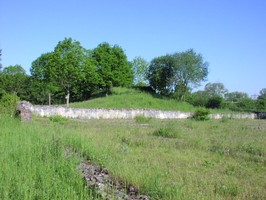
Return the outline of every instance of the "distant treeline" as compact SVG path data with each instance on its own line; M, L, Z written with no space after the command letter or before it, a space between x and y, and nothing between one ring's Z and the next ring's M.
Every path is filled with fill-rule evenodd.
M30 70L30 75L27 75L25 71L21 65L8 66L3 68L0 64L0 98L7 93L16 94L20 99L29 101L35 104L61 104L69 101L74 102L87 100L93 97L109 95L112 87L135 87L157 95L191 103L192 105L210 108L227 108L238 111L266 111L266 88L261 90L259 96L255 99L250 98L246 93L240 92L229 92L222 83L207 83L203 91L191 92L207 79L209 68L208 62L204 61L202 55L197 53L192 48L186 51L163 55L155 58L148 62L141 57L136 57L131 61L129 61L123 49L117 45L111 45L106 42L100 44L95 48L91 50L82 47L80 43L69 38L65 38L63 41L59 41L52 52L44 53L33 61ZM0 52L0 60L2 53L2 49Z

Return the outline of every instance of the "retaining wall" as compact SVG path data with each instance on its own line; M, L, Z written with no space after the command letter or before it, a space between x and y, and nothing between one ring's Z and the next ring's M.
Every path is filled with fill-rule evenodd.
M36 115L44 117L45 115L46 117L53 116L57 116L57 115L69 118L88 119L133 119L137 116L142 116L155 118L160 119L186 119L192 116L194 114L189 112L169 111L156 110L136 109L89 109L71 108L60 106L47 106L33 105L28 102L22 101L24 102L20 102L26 109L30 111ZM240 114L210 114L210 117L214 119L220 119L225 117L228 118L251 119L257 118L257 114L253 113L242 113Z
M130 109L90 109L70 108L58 106L31 106L30 109L34 114L42 116L54 116L58 115L69 118L88 119L133 119L137 116L143 115L142 116L155 118L162 119L184 119L188 118L193 115L191 114L193 113L187 113L175 111L162 111L158 110Z

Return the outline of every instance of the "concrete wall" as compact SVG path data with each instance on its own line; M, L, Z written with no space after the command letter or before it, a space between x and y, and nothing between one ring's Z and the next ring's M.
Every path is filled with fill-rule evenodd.
M134 109L91 109L69 108L61 106L47 106L33 105L28 102L19 102L26 108L36 115L49 117L50 116L57 116L57 115L69 118L88 119L133 119L137 116L141 115L146 117L150 117L160 119L186 119L192 116L194 114L189 112L169 111L156 110ZM225 117L228 118L251 119L257 118L257 114L253 113L245 113L237 114L210 114L210 117L214 119L220 119Z

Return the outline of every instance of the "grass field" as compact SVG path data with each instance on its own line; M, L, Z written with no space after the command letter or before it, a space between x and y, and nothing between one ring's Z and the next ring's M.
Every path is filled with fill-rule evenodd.
M24 124L16 120L0 117L1 122L0 143L1 158L0 181L0 199L92 199L92 192L86 190L82 181L81 176L76 167L80 161L73 157L66 159L64 155L64 146L71 146L91 160L98 163L107 168L113 175L121 178L139 187L140 191L156 199L266 199L266 120L236 120L228 119L204 121L202 122L191 120L161 121L149 118L140 117L134 120L93 120L86 122L81 122L66 120L53 120L46 118L34 118L33 122Z

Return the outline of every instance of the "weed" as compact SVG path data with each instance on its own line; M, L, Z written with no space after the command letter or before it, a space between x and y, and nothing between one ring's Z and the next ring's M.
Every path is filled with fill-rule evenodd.
M264 156L264 153L262 149L258 147L254 144L250 143L247 143L243 144L240 148L241 150L253 155L262 156Z
M161 127L155 130L152 134L152 135L157 136L168 138L177 138L179 137L179 133L174 128L167 126L169 127Z
M210 111L208 109L204 108L198 108L195 112L192 118L199 121L209 120L210 119L209 117Z
M228 196L232 197L236 197L239 193L239 188L237 184L230 182L226 182L228 183L220 183L215 185L215 193L217 193L223 196L229 197Z
M66 122L67 122L67 118L60 116L51 116L50 115L49 120L56 123L63 124Z

